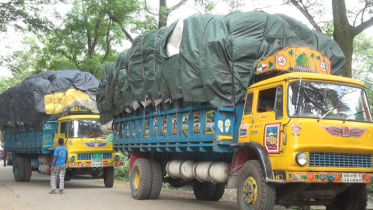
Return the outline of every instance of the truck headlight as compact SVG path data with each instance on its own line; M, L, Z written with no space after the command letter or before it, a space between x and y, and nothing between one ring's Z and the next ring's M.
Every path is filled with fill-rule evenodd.
M305 153L301 152L297 154L295 160L296 158L296 162L299 166L303 166L307 164L308 160L307 155Z
M72 155L70 157L70 162L74 162L76 158L74 157L76 156Z
M120 159L120 155L118 154L117 153L114 157L115 162L116 161L119 161Z

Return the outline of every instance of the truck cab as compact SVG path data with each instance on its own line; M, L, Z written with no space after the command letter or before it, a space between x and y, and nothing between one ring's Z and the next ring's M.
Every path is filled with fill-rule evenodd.
M329 75L327 71L322 71L323 63L330 69L330 62L325 59L310 68L315 68L315 72L309 73L302 65L303 72L287 73L260 81L248 88L240 128L236 157L241 153L250 152L249 146L256 145L263 149L263 157L257 157L262 163L263 170L272 172L265 177L269 187L276 187L276 203L284 205L325 205L329 209L354 209L356 204L357 209L365 209L367 198L364 184L373 183L372 165L373 143L371 139L373 132L373 124L364 85L359 81L352 79ZM260 182L250 175L254 167L245 165L240 169L238 185L238 192L242 195L238 202L242 207L249 206L253 207L260 197L256 197L245 191L252 191ZM278 52L272 59L279 64L277 59L282 52ZM240 163L250 162L251 157L248 157ZM265 64L265 60L257 66ZM291 58L286 59L290 64ZM256 72L260 74L269 72ZM304 58L307 54L303 52Z
M99 177L103 172L104 174L109 170L113 170L113 167L120 165L120 157L119 153L113 151L112 142L108 142L105 135L100 128L99 115L68 115L58 119L57 123L57 127L53 142L53 150L58 146L58 139L63 138L68 151L67 172L68 177L72 177L79 174L90 174L94 177Z

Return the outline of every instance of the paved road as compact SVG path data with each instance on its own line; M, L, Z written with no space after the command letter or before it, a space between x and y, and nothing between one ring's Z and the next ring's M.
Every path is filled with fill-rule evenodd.
M63 195L52 195L48 194L50 189L49 184L49 176L41 175L37 172L33 172L31 182L15 182L13 178L12 166L3 168L1 164L0 169L0 210L16 210L20 209L27 210L47 210L70 209L68 208L83 210L115 210L119 209L160 210L172 210L176 209L181 210L213 209L217 210L230 209L236 209L235 202L203 202L195 200L191 193L163 190L159 200L153 200L139 201L132 199L130 190L127 183L120 182L116 182L114 188L108 189L103 187L103 180L73 180L65 183L65 191Z
M65 183L65 190L63 195L51 195L47 193L50 191L49 176L33 172L31 182L15 182L13 176L12 167L2 167L2 163L0 166L0 210L60 210L72 209L87 210L115 210L122 209L145 210L172 210L176 209L181 210L237 210L235 196L228 192L224 197L224 201L216 202L205 202L196 200L192 192L185 192L166 190L162 190L159 200L151 200L139 201L132 199L130 188L128 183L116 181L113 188L104 188L102 180L73 180ZM276 206L275 210L283 210L284 208ZM371 204L368 209L372 209Z

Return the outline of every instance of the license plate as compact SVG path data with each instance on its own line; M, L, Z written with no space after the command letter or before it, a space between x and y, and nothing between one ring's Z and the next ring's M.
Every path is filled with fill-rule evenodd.
M342 182L351 183L361 183L362 181L362 174L356 173L342 173Z
M103 167L103 154L92 154L91 159L91 166L92 168L99 167Z

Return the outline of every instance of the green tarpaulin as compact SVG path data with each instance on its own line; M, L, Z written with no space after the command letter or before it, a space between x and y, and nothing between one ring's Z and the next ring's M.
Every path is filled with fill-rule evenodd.
M105 114L105 118L110 114L114 117L124 112L129 113L142 106L157 105L163 101L169 101L180 99L186 102L201 103L209 103L214 107L231 105L244 99L245 91L252 83L256 65L261 60L287 47L304 46L317 50L329 58L332 63L332 75L340 75L345 62L345 58L339 46L329 37L322 33L311 30L305 25L293 18L280 14L273 15L258 11L251 12L235 12L225 16L215 15L194 15L186 19L177 21L168 26L135 38L127 54L123 52L118 56L115 74L105 68L100 83L100 88L107 88L111 91L98 91L98 99L104 92L108 94L107 99L103 100L100 108ZM112 119L104 119L107 123Z

